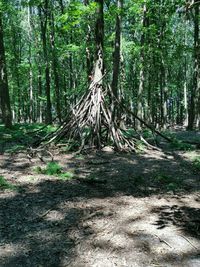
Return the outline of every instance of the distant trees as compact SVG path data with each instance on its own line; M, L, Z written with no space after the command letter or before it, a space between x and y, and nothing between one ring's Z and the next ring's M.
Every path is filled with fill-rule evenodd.
M105 1L101 0L40 0L20 1L14 0L4 3L4 10L1 14L4 24L1 41L1 65L2 73L6 73L7 66L7 77L1 75L1 100L1 108L4 122L9 126L12 112L14 122L39 122L52 123L55 117L57 122L61 122L67 114L85 92L92 79L101 80L106 70L106 75L103 79L110 84L114 95L133 111L138 116L159 128L164 128L176 124L188 124L188 129L193 129L200 126L200 77L199 20L199 14L200 2L195 0L186 6L184 0L163 1L159 0L126 0ZM125 115L125 120L140 130L144 126L139 121ZM96 72L93 67L96 61ZM9 102L8 86L10 95Z

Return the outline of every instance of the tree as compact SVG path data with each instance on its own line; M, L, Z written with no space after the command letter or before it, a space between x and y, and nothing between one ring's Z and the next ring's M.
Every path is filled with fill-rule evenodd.
M120 69L121 43L121 32L122 22L122 18L121 14L123 9L123 0L117 0L117 13L116 17L115 36L114 52L113 61L113 73L111 87L114 95L118 100L118 85L119 79Z
M9 92L7 75L6 62L5 56L4 39L3 27L2 16L2 11L0 8L0 95L2 116L3 122L4 122L6 127L11 127L12 125L12 118L10 102Z
M194 68L193 79L193 83L191 91L190 104L189 115L188 128L189 130L193 130L195 119L196 116L197 125L199 128L200 124L200 106L199 108L200 101L199 103L200 97L200 44L199 25L199 13L200 15L199 9L199 5L200 7L199 1L195 0L194 3Z
M46 122L47 124L51 124L52 122L52 117L51 106L52 108L51 101L51 94L50 75L50 70L49 59L47 43L47 33L48 15L49 9L48 0L45 0L43 5L41 5L38 7L38 11L40 19L41 31L41 37L43 46L43 50L45 65L45 70L46 90Z

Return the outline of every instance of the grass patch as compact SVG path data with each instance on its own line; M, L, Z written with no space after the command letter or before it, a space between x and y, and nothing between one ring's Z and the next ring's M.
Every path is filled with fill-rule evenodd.
M154 181L154 182L158 183L161 187L165 188L166 190L173 191L173 192L181 188L182 186L182 181L179 177L175 178L169 175L158 173L160 174L156 174L153 179Z
M4 177L2 176L0 176L0 190L17 190L17 186L14 185L6 181Z
M46 167L47 168L42 168L39 166L35 167L34 170L37 174L55 175L57 175L61 173L62 172L62 168L58 163L54 162L49 162Z
M58 163L54 162L49 162L51 163L48 163L46 168L45 170L45 174L50 175L56 175L61 173L62 172L62 168Z
M62 173L57 176L62 180L69 180L73 178L74 178L74 174L71 172L64 172L66 173Z
M71 172L63 172L63 168L56 162L51 162L47 164L46 168L42 168L38 166L34 169L36 173L41 174L47 175L56 176L63 180L69 180L73 178L74 178L74 174Z

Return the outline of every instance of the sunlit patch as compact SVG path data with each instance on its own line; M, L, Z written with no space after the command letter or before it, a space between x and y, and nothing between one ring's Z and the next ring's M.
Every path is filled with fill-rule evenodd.
M1 246L0 247L0 258L6 258L17 255L22 253L23 250L23 253L26 253L26 249L23 247L22 249L21 245L19 248L19 245L15 245L11 243L9 244L5 244Z
M45 220L54 222L64 220L65 216L66 215L60 212L55 210L51 210L51 212L50 210L46 216L45 215Z

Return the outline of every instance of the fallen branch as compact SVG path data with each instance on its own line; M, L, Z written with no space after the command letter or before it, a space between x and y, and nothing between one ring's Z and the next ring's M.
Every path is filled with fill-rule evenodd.
M160 242L164 243L171 248L173 248L168 242L163 239L161 239L158 235L154 235L159 239Z
M190 240L186 237L182 235L179 235L184 239L194 248L198 250L198 248L194 245L192 244Z

